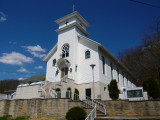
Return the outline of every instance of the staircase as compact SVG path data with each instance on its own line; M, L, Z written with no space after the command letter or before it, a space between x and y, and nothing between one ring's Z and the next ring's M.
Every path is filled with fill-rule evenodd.
M86 109L91 109L91 111L85 120L93 120L97 117L95 116L99 117L104 116L102 117L106 116L106 106L100 102L99 102L88 97L84 100L81 99L79 95L74 93L74 96L71 96L71 92L69 91L68 90L69 95L69 97L70 95L72 100L77 101L75 100L79 101L79 100L83 102L83 108ZM50 81L46 82L46 81L42 84L41 85L41 96L39 97L48 98L58 98L58 94L62 94L61 93L56 91L56 88L60 88L63 84L65 84L69 82L68 76L64 76L61 80L62 81L56 82L48 82ZM66 98L66 96L64 96L61 98Z
M42 83L40 89L41 87L41 92L40 90L41 94L40 97L45 98L56 98L59 96L56 94L60 94L60 92L56 91L56 89L61 87L61 86L69 81L68 75L64 76L62 79L61 77L61 81L55 82L46 81ZM67 96L62 96L65 97Z

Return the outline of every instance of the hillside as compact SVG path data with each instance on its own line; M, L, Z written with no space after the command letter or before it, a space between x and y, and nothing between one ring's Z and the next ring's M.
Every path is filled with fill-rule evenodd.
M40 81L44 81L45 80L45 76L47 75L43 74L41 75L33 76L29 78L19 82L22 83L31 83Z

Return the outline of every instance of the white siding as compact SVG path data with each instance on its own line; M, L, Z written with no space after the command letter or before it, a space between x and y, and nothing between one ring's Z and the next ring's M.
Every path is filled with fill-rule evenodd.
M81 38L79 40L79 62L78 67L79 65L78 69L79 75L79 79L78 83L80 84L81 83L89 83L93 81L92 72L91 66L89 65L94 64L96 65L94 69L94 76L95 82L99 81L99 66L98 61L99 63L98 59L99 61L98 52L98 47L94 44ZM85 59L85 52L86 50L90 50L90 54L92 56L88 59Z

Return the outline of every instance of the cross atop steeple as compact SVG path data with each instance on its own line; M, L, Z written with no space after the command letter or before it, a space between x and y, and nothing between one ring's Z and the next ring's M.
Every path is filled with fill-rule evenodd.
M75 7L74 3L72 7L73 9L73 13L75 8Z

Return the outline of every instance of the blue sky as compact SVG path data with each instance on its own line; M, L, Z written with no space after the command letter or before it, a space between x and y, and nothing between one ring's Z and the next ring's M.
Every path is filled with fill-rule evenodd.
M43 58L56 43L57 41L57 34L55 31L58 27L54 21L72 12L72 8L73 2L75 5L75 9L88 21L91 26L88 30L90 35L88 37L104 45L110 52L116 56L119 50L122 50L134 47L141 43L140 37L141 37L143 32L147 30L149 25L151 25L160 15L160 8L158 8L130 1L131 0L0 0L0 80L7 79L18 79L27 78L32 76L41 74L45 74L46 70L46 63L42 62ZM139 1L147 3L158 6L160 6L160 0L137 0Z

